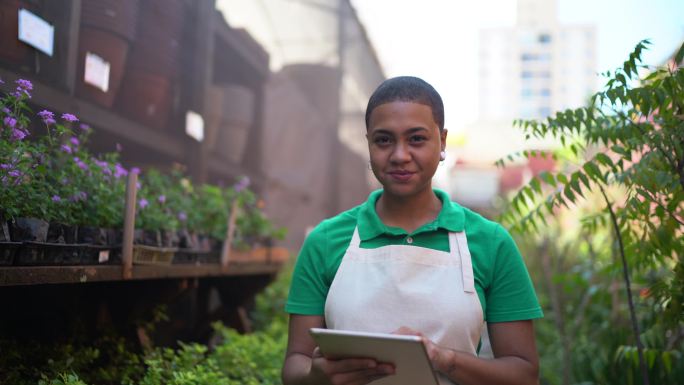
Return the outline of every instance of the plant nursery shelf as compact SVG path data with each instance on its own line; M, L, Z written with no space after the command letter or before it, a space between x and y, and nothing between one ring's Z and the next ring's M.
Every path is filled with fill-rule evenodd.
M122 281L122 265L111 265L107 266L68 266L0 267L0 286L30 285L37 284L84 283L90 282L117 281ZM141 280L175 278L216 277L223 276L268 275L276 274L283 265L279 263L256 263L242 262L229 264L227 269L222 270L220 265L215 264L182 266L178 265L163 266L143 265L134 265L132 271L132 280Z

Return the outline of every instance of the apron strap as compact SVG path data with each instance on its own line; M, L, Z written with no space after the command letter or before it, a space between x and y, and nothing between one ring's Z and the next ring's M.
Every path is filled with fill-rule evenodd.
M465 293L475 293L474 282L474 277L471 256L468 246L465 231L460 231L462 232L449 233L449 237L450 249L453 255L454 250L458 250L461 264L462 278Z
M358 226L356 226L354 230L353 235L348 248L351 249L358 249L360 245L360 237L358 231Z

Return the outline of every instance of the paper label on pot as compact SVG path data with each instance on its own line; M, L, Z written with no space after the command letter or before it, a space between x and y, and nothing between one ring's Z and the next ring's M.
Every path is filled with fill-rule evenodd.
M197 113L192 111L188 111L186 115L186 134L193 138L199 142L202 142L204 138L204 121L201 115Z
M109 250L101 250L99 253L98 263L104 263L108 261L109 259Z
M85 61L84 82L97 88L104 92L108 92L110 72L110 63L105 60L101 57L93 53L87 51Z
M54 26L53 26L38 16L24 9L20 9L18 15L18 39L32 46L50 56L53 56L54 40Z

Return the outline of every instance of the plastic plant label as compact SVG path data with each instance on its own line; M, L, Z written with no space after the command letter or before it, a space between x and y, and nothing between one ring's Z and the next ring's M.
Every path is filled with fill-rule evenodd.
M98 261L99 263L103 263L108 262L109 258L109 250L101 250L99 253Z
M18 39L32 46L46 54L52 57L54 46L54 26L50 24L38 16L24 9L20 9L18 15Z
M108 92L110 73L110 63L106 61L101 57L91 52L87 52L86 55L85 61L84 82L97 88L104 92Z
M199 142L202 142L204 138L204 121L201 115L197 113L192 111L188 111L186 115L186 126L185 128L186 134Z

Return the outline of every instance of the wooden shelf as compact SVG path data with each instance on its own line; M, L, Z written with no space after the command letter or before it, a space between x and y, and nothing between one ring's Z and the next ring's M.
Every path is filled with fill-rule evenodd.
M90 265L82 266L23 266L0 267L0 286L32 285L41 284L80 283L112 281L123 281L122 265L108 265L104 266ZM151 265L134 265L132 280L143 280L177 278L188 278L259 275L272 275L277 273L283 265L278 263L245 262L237 263L230 264L224 272L219 264L192 265L171 265L167 266Z

